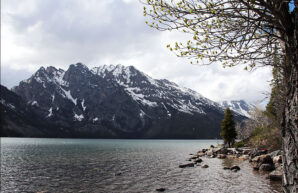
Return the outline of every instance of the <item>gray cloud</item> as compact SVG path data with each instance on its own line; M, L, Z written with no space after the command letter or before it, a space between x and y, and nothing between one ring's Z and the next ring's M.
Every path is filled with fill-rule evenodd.
M146 26L142 11L142 6L139 1L105 0L100 1L96 0L2 0L2 43L1 74L2 83L10 87L28 76L40 67L50 65L66 69L69 64L80 61L91 67L110 63L128 65L133 65L155 78L166 78L186 87L192 88L207 97L214 100L235 99L244 99L253 102L265 97L262 93L270 91L268 82L271 78L270 69L266 68L259 69L251 73L243 71L243 66L228 69L222 69L221 65L203 66L190 65L188 60L184 58L177 58L165 48L166 44L185 37L183 34L156 31Z

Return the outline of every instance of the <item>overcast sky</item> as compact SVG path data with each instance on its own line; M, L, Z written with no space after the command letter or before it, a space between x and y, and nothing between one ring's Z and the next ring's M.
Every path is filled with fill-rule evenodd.
M106 64L113 64L132 65L154 78L165 78L175 82L180 85L190 88L215 101L243 99L253 103L257 102L265 98L270 89L269 82L272 76L269 68L260 68L252 72L243 71L244 66L223 69L219 63L211 66L203 66L191 65L187 59L177 57L166 48L167 44L185 38L184 34L173 32L162 32L149 28L145 23L146 19L143 15L143 7L138 0L2 0L1 11L1 84L10 88L18 84L22 80L28 78L41 66L53 66L62 68L66 70L70 64L80 62L85 63L89 68Z

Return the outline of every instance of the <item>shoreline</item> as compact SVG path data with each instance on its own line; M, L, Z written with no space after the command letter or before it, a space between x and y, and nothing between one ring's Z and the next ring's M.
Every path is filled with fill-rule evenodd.
M206 157L211 158L215 158L224 160L225 159L230 159L234 161L245 162L243 161L248 161L254 171L256 171L268 173L266 178L272 181L282 181L282 158L281 154L282 154L281 150L277 150L269 153L267 150L261 150L254 148L247 147L235 148L230 148L222 147L222 145L215 146L211 145L208 149L204 149L200 150L194 154L192 153L189 154L191 157L186 160L191 163L181 164L178 166L182 168L188 167L192 167L195 165L200 166L203 168L207 168L210 166L206 164L208 163L203 162L202 158ZM233 172L237 172L242 169L237 165L234 165L230 167L223 167L223 170L232 170Z

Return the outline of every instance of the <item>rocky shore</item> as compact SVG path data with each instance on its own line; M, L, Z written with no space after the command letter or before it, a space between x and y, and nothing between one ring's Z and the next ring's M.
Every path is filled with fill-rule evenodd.
M268 172L268 178L273 181L282 181L282 162L281 151L279 150L270 153L266 150L254 149L248 147L236 148L228 148L220 146L215 147L212 145L207 149L203 149L194 154L189 154L192 156L187 159L188 163L180 164L179 167L182 168L198 166L202 168L207 168L210 166L206 163L206 159L202 160L205 157L221 159L236 159L240 161L249 161L253 169L260 171ZM223 167L224 170L231 170L235 173L241 169L238 165L234 165L231 167Z

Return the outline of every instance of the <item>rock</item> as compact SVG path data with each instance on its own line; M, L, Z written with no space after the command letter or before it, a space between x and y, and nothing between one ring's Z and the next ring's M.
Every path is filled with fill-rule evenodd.
M278 156L273 157L273 163L276 163L274 164L278 163L282 163L282 156L280 155L276 155Z
M210 150L206 152L207 157L208 156L212 156L213 155L213 151L211 150Z
M191 152L189 155L193 155Z
M227 153L230 154L235 154L240 153L235 149L237 148L227 148Z
M226 155L224 154L219 154L218 153L217 158L221 159L225 159L226 157Z
M194 159L194 163L201 163L203 160L199 158L198 157L195 161Z
M270 156L273 158L277 156L282 155L282 151L281 150L277 150L272 152L271 151Z
M249 149L244 149L242 152L242 154L247 155L252 151Z
M252 159L252 162L257 162L262 164L265 163L273 164L273 161L270 155L266 154L267 155L261 155L256 157Z
M221 148L215 152L218 154L227 154L228 152L227 148L223 147L224 148Z
M260 166L258 162L252 162L252 166L254 170L259 170L259 168Z
M115 176L119 176L122 175L122 172L119 172L115 173Z
M200 167L202 168L206 168L210 167L206 164L205 164Z
M163 188L157 188L156 191L161 192L163 192L167 189Z
M266 171L270 171L274 170L274 165L272 164L264 163L266 164L262 164L259 168L259 170Z
M243 155L239 157L239 159L245 161L243 160L248 160L249 158L249 156L247 155Z
M273 181L281 181L282 179L282 171L281 167L279 168L278 168L270 173L269 172L268 178Z
M253 169L258 170L259 170L260 166L263 164L268 164L273 166L274 169L273 162L273 161L270 155L268 154L264 155L261 155L256 157L251 160L252 161ZM264 165L264 169L265 169L264 171L269 171L271 170L266 170L269 169L270 167L266 165L265 167Z
M233 172L237 172L239 170L235 169L232 169Z
M191 159L196 159L200 156L195 155L190 158Z
M233 159L237 157L234 155L227 155L228 160L229 159Z
M233 166L229 169L234 170L240 170L240 167L236 165Z
M210 158L215 158L216 156L215 155L211 155Z
M262 149L264 150L253 149L249 154L251 158L253 158L257 156L263 155L267 153L267 150Z
M222 169L226 170L230 170L232 168L228 167L225 167Z
M179 168L192 167L194 167L194 163L185 163L187 164L183 164L179 165Z
M214 145L211 145L210 148L215 148Z
M196 155L199 157L205 156L205 153L201 152Z

